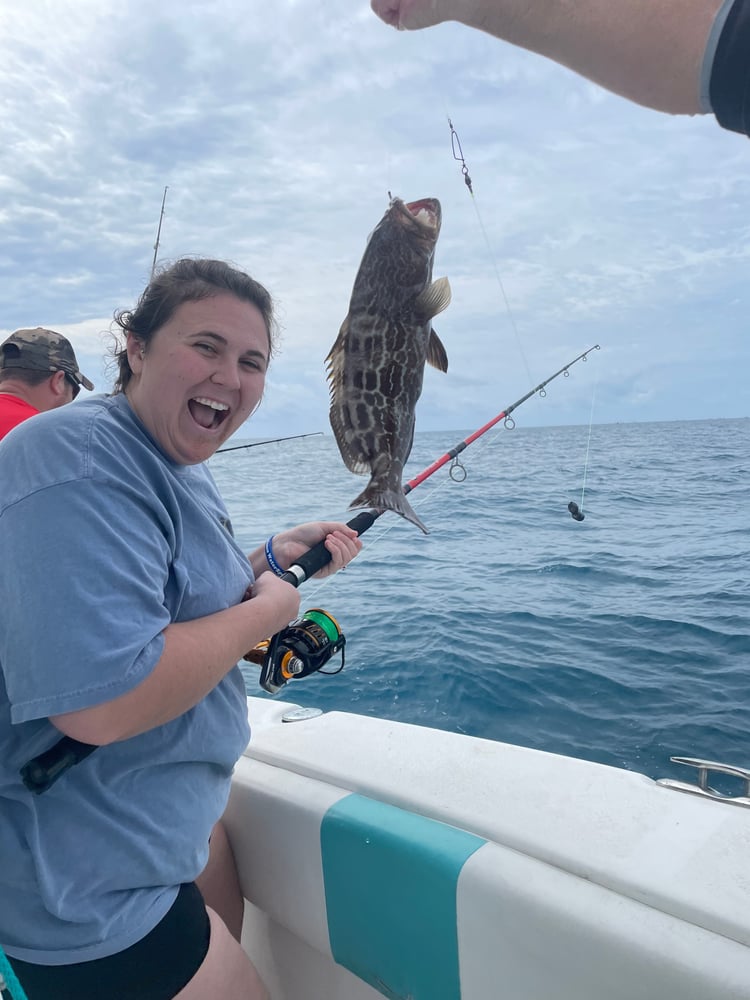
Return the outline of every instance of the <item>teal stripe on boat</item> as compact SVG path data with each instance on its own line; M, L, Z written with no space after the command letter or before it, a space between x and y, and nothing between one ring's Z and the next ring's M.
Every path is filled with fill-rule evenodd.
M486 840L425 817L352 793L327 810L321 825L321 849L330 943L334 959L387 997L414 1000L460 1000L456 905L457 880L464 863Z
M4 981L5 993L10 995L11 1000L27 1000L26 995L17 978L14 971L10 965L9 961L2 948L0 948L0 982Z

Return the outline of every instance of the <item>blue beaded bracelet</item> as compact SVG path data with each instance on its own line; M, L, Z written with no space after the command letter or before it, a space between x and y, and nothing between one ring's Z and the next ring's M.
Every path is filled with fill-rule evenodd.
M272 571L278 576L283 576L285 571L279 565L274 556L272 548L272 543L274 536L270 536L265 544L265 555L268 563Z

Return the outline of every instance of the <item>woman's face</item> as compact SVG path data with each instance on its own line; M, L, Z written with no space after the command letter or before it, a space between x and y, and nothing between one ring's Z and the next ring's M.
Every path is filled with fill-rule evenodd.
M262 315L258 307L224 291L212 297L184 303L176 309L170 320L157 330L145 350L133 334L128 335L127 349L132 375L126 394L135 412L161 449L178 464L191 465L208 459L244 422L262 399L269 356L269 335Z

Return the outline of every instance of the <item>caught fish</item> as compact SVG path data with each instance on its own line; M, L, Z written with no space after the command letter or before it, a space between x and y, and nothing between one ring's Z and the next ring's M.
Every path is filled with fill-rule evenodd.
M448 366L446 351L432 327L432 319L451 302L450 282L444 277L432 282L433 258L441 224L441 207L438 199L428 198L409 203L393 198L385 215L370 236L353 287L348 313L326 361L331 398L330 421L342 458L350 471L372 477L365 488L349 506L394 510L427 533L427 529L406 500L402 486L402 473L413 444L416 405L421 393L425 362L444 372Z

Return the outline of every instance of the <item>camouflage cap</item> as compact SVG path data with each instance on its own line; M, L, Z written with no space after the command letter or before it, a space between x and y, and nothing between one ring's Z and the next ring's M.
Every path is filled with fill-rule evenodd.
M23 329L15 331L0 346L0 369L18 368L47 372L63 371L78 385L82 385L90 391L94 389L93 383L80 372L77 360L71 344L62 334L46 329L39 327L33 329Z

